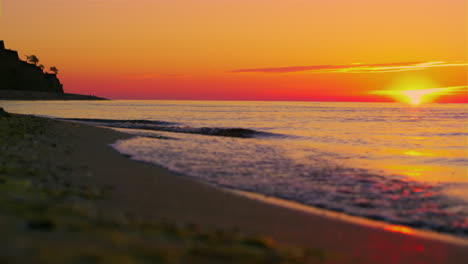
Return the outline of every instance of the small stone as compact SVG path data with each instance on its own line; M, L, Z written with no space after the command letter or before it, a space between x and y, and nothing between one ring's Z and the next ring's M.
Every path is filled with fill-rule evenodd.
M44 231L50 231L54 229L55 228L55 224L50 220L46 219L42 220L34 220L30 221L27 223L27 227L29 230Z
M4 110L4 109L0 107L0 117L8 117L11 115L9 113Z

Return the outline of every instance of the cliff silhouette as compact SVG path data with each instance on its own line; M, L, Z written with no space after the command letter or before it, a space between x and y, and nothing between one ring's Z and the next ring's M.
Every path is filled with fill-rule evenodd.
M56 73L49 73L43 72L43 66L38 66L34 63L29 63L20 59L17 51L8 49L5 48L4 40L0 40L0 99L15 99L62 100L89 100L104 99L99 97L64 93L63 86L58 78Z

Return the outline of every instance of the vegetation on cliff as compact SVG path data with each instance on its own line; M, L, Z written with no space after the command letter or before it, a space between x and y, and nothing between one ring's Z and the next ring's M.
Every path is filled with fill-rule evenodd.
M53 66L54 70L51 69L52 73L43 72L43 65L37 65L39 61L38 57L34 55L26 56L27 57L26 61L20 60L17 51L6 49L5 48L3 41L0 41L0 89L3 90L39 91L44 92L63 93L63 86L57 77L58 70Z
M36 55L26 55L26 62L20 59L17 51L5 48L4 42L0 39L0 100L105 100L104 98L88 95L70 94L64 93L63 86L57 76L59 69L54 66L50 66L48 73L44 71L45 67L43 64L39 64L40 60Z

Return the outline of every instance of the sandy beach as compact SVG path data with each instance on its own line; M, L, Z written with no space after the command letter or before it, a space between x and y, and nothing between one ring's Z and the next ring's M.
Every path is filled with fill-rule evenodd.
M156 166L132 160L114 150L109 144L132 137L114 130L74 123L27 116L12 115L0 117L0 186L2 190L0 220L3 235L0 241L5 245L0 251L0 263L24 263L30 261L41 263L97 263L468 263L468 242L462 239L357 219L350 220L341 215L285 204L281 205L281 201L257 196L241 195L198 182Z

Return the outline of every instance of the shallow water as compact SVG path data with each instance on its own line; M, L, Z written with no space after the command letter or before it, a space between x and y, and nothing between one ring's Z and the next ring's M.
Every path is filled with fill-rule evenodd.
M63 118L89 119L77 121L118 128L139 136L129 140L117 142L114 146L120 152L131 155L135 159L151 162L181 173L221 186L265 194L287 199L310 205L393 223L457 234L463 236L468 235L468 158L467 131L468 109L464 104L429 104L416 107L393 103L328 103L306 102L226 102L204 101L138 101L72 102L31 102L9 101L0 104L11 112L32 114Z

